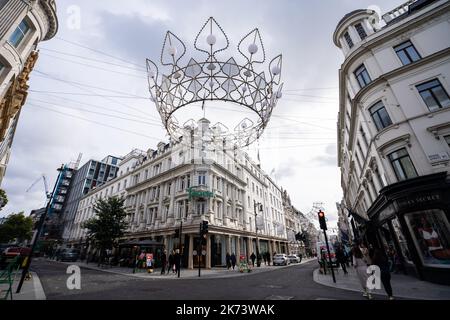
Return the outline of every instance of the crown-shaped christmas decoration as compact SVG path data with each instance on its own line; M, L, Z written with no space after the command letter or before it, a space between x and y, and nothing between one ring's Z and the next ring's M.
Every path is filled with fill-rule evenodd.
M237 104L256 113L256 121L244 117L232 131L220 122L211 126L213 135L217 138L224 138L229 142L241 147L249 145L261 136L270 119L273 110L282 95L281 91L283 86L281 80L282 58L281 54L272 59L268 65L268 73L256 69L266 62L266 55L260 33L256 27L239 41L237 48L243 62L239 64L233 56L222 60L217 55L222 56L224 51L228 49L230 45L228 37L215 19L211 17L205 23L195 39L194 44L197 58L184 59L186 52L186 46L176 35L169 31L166 34L161 54L161 65L165 68L165 72L159 69L156 63L151 60L147 59L147 68L151 100L155 103L164 125L171 138L176 141L182 136L186 129L194 129L196 122L191 119L179 123L173 114L179 109L195 103L201 103L205 108L205 101L222 101Z

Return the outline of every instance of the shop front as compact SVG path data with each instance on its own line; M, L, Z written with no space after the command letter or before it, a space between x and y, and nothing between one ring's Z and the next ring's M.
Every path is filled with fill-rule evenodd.
M391 185L381 190L378 198L368 211L370 221L367 225L366 240L375 247L384 249L387 253L394 248L404 273L413 273L423 280L437 283L450 285L450 183L447 179L446 172L419 177Z

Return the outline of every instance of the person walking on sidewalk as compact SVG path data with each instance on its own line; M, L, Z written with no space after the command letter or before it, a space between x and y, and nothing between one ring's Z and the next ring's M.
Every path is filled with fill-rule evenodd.
M363 252L367 250L361 249L359 245L354 245L353 250L352 248L352 253L354 261L354 266L356 270L357 275L363 290L363 296L368 298L368 300L372 298L371 294L368 288L367 287L367 282L368 276L366 272L367 268L370 263L365 256Z
M255 265L255 261L256 257L255 253L252 253L250 257L252 262L253 268Z
M338 265L338 267L341 266L344 272L344 274L348 274L346 267L346 261L345 254L343 250L341 245L339 245L336 249L336 257Z
M179 249L177 249L174 257L175 269L175 273L178 273L179 269L180 271L181 263L181 257Z
M391 278L389 267L389 264L387 256L379 249L375 249L374 254L372 259L372 263L376 265L380 268L381 276L381 281L386 292L389 298L389 300L393 300L393 292L392 287L390 282Z
M169 274L172 269L172 273L175 273L174 261L174 257L175 253L173 250L172 252L169 256L168 261L169 261L169 265L167 269L167 273Z
M161 256L161 263L162 267L161 271L161 275L164 275L165 273L167 262L167 252L165 249Z
M231 263L233 270L235 270L236 262L236 256L233 252L231 256L230 260L231 258Z
M228 271L231 267L231 257L229 253L227 251L226 256L226 265Z

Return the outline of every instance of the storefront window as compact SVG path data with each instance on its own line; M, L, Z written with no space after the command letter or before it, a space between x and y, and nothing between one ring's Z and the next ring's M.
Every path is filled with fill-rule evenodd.
M411 256L407 245L406 239L404 235L397 217L392 220L392 224L396 234L403 256L407 262L412 262Z
M434 209L432 210L428 210L415 212L405 215L406 220L418 252L424 265L450 268L450 225L443 211L438 209Z

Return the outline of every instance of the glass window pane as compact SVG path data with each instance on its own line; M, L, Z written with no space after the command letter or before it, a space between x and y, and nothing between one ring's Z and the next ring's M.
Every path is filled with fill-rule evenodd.
M400 180L405 180L406 178L405 173L404 173L399 161L397 160L393 162L392 163L393 167L397 177Z
M417 176L414 166L409 156L407 156L400 159L400 160L402 164L404 171L405 174L408 179L411 178L413 178Z
M413 61L418 61L420 58L419 54L417 52L413 46L409 46L411 47L406 48L406 50L408 54L412 60Z
M410 41L407 41L395 47L396 52L397 51L401 51L406 48L412 45Z
M447 107L450 105L450 101L448 96L447 94L442 87L443 86L439 86L434 88L433 87L432 91L437 99L438 99L442 107Z
M450 135L444 137L446 142L449 146L450 148Z
M392 122L389 116L389 115L384 107L378 111L380 117L384 128L392 124Z
M370 83L371 81L370 77L367 71L368 70L364 70L362 73L366 85Z
M444 268L450 268L450 225L444 211L437 209L418 211L406 214L405 216L407 224L411 232L414 243L421 259L424 265L429 266L435 265Z
M407 55L406 55L405 51L398 51L397 54L401 61L403 65L406 65L411 63L411 61Z
M419 92L420 92L424 90L429 89L435 86L439 86L440 84L438 80L434 80L418 85L417 88Z
M432 95L430 91L423 91L419 93L428 107L430 111L434 111L439 109L439 106L437 102Z
M372 117L374 121L375 125L377 129L378 130L379 130L383 129L383 125L381 120L378 114L379 113L376 113L372 115Z

